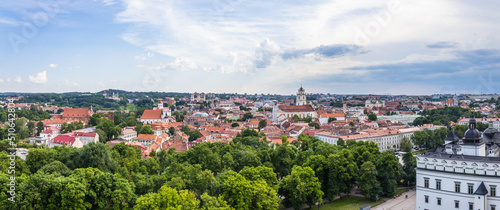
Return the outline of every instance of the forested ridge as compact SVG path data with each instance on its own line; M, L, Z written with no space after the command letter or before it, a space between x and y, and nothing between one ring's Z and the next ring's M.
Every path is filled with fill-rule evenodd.
M265 138L253 130L244 130L229 143L203 143L191 148L187 152L178 153L174 150L153 152L150 159L143 159L139 150L135 147L127 146L123 143L110 147L101 143L91 143L80 149L68 147L39 148L31 149L25 161L16 157L16 188L15 203L10 202L7 186L10 180L8 172L9 159L7 151L0 152L0 181L2 190L0 195L1 209L277 209L280 204L289 207L299 208L304 205L312 205L324 198L330 199L350 192L352 188L358 186L366 197L373 199L379 196L392 196L398 183L407 181L414 182L414 170L415 159L411 154L404 158L408 164L403 168L392 151L380 153L377 146L372 142L347 141L341 146L327 144L313 137L301 134L296 142L288 142L285 137L282 145L269 145Z

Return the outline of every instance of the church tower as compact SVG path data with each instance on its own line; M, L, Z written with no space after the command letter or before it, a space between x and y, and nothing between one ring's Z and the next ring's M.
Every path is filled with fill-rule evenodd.
M307 103L306 99L306 95L305 91L302 87L302 84L301 86L297 93L296 100L296 105L306 105Z

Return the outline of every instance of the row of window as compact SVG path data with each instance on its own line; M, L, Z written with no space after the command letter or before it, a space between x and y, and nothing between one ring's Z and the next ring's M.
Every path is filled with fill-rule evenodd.
M455 200L455 204L454 207L456 208L460 208L460 202L459 200ZM474 208L474 203L472 202L467 203L469 204L469 210L473 210ZM438 206L441 206L442 200L441 198L437 198L436 201ZM496 210L496 205L490 205L490 210ZM429 196L425 196L425 203L429 203Z
M468 194L473 194L474 192L474 184L472 183L468 183L468 187L467 190ZM496 186L494 185L490 185L490 195L488 196L492 196L495 197L496 195ZM460 193L461 191L461 183L459 182L455 182L455 192ZM436 188L437 190L441 190L441 180L437 179L436 180ZM425 188L429 188L429 180L428 178L424 178L424 186Z

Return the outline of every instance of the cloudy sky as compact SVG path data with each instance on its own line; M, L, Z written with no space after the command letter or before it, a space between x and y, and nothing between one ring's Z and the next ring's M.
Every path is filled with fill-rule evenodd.
M169 1L165 0L44 0L0 1L0 91L35 92L99 91L108 88L138 91L267 93L294 94L302 83L307 92L342 94L349 93L402 94L465 93L500 93L500 1L414 0L360 0L340 1L314 0L310 1L210 0Z

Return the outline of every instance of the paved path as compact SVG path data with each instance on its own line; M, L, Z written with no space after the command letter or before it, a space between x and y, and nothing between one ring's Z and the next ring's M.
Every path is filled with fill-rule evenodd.
M406 192L402 194L399 197L388 200L386 202L372 208L374 210L414 210L417 206L415 196L416 191L414 190L409 191L411 192ZM405 198L406 195L408 195L408 198Z

